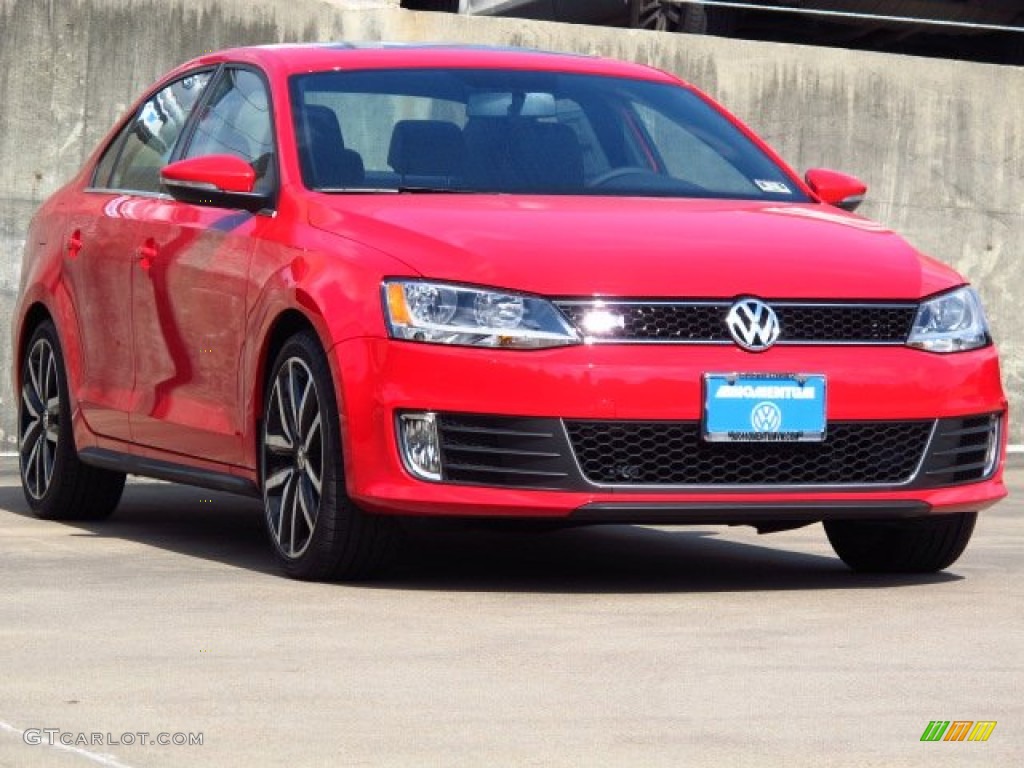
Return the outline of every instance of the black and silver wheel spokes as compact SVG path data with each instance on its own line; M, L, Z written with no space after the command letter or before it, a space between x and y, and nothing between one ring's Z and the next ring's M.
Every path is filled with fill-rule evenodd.
M684 10L679 5L663 2L663 0L642 0L635 11L634 25L639 28L663 31L675 31L681 27L681 21Z
M23 376L19 414L19 454L23 484L33 499L41 499L46 493L52 481L60 436L60 402L57 363L53 348L47 339L43 338L37 341L30 350Z
M324 444L320 403L310 368L299 357L290 357L279 368L273 382L267 409L263 437L264 497L270 532L281 552L290 558L300 557L309 546L320 508L324 458Z

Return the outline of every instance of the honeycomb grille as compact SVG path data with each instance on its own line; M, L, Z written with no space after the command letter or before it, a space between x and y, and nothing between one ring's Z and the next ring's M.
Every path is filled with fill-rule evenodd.
M778 317L781 331L778 343L833 344L904 344L908 338L917 310L916 305L828 304L807 304L780 302L771 304ZM603 309L620 314L623 318L623 327L601 337L610 340L627 342L724 343L732 341L724 320L732 303L609 302L599 305ZM582 328L586 313L599 306L594 301L557 301L558 308L578 327Z
M830 422L824 443L707 443L701 438L699 422L635 421L588 421L548 418L446 413L438 415L444 483L529 489L592 490L594 483L624 488L644 486L781 486L785 485L888 486L907 483L913 488L943 487L986 480L995 470L995 450L1000 440L1000 414L973 415L946 419L893 422Z
M698 422L615 422L569 421L564 423L582 473L591 483L638 485L834 485L899 484L909 481L921 460L934 424L934 420L898 422L830 422L824 443L709 443L702 440Z

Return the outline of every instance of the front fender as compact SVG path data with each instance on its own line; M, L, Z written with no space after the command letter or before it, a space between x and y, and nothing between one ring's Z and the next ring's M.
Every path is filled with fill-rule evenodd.
M258 428L264 394L264 385L275 332L282 318L300 316L315 332L330 364L340 413L344 414L344 389L341 385L341 372L332 351L336 345L348 339L370 336L381 337L386 334L380 296L380 286L384 277L394 275L419 276L402 263L375 249L311 228L303 231L300 240L306 247L288 245L282 242L261 241L255 249L250 270L246 337L248 341L243 354L240 399L244 404L248 432L245 436L245 460L248 466L258 467Z

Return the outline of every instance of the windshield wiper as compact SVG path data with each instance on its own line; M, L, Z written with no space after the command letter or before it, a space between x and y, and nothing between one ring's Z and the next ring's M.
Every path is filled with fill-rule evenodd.
M451 194L467 192L467 190L449 187L439 187L420 185L399 185L396 191L403 194L444 193L442 194L453 193Z
M317 187L315 191L328 194L431 194L435 193L442 194L452 194L469 193L473 191L458 188L410 185L401 185L397 187L379 188L337 187Z

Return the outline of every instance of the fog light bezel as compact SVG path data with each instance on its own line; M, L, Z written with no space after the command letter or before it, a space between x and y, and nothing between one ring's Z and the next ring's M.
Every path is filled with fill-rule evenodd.
M992 414L989 430L989 444L986 454L984 472L982 477L986 479L991 478L994 474L999 465L1002 454L1002 432L1004 413Z
M443 463L439 435L437 425L437 413L430 411L404 411L396 414L396 434L399 452L404 468L415 478L431 482L439 482L443 480ZM411 437L407 431L410 426L415 424L429 430L429 438L433 443L433 450L436 456L436 471L431 467L424 466L416 457L416 452L410 443Z

